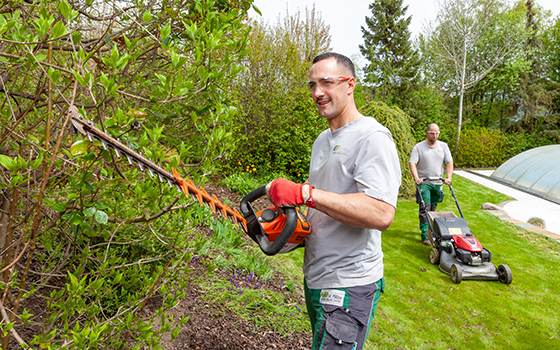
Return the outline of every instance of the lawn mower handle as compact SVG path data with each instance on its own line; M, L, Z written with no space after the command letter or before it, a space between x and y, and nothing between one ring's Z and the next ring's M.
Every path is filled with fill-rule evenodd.
M455 202L455 203L462 218L464 218L464 216L454 192L451 184L447 184L449 187ZM430 177L422 179L424 181L428 180L432 181L436 181L441 180L439 181L443 181L445 180L441 177ZM419 186L419 185L415 183L416 187L421 199L422 203L424 203Z
M243 198L240 204L241 211L247 221L247 233L259 246L266 255L277 255L291 237L297 227L298 219L296 209L292 207L284 207L282 208L286 216L286 222L285 226L275 241L271 242L267 239L268 235L262 228L259 222L256 214L251 204L254 201L266 195L266 185L263 185L252 191Z

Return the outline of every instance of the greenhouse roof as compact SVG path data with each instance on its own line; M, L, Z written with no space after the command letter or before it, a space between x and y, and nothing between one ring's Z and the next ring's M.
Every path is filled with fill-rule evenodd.
M504 163L492 173L491 178L498 181L509 185L518 189L523 190L543 198L554 202L560 204L560 145L550 145L531 149L515 156Z

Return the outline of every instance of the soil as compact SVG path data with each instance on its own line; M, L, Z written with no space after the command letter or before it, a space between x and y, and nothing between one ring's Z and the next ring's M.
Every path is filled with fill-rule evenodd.
M178 337L171 341L171 335L167 332L161 345L164 350L190 349L194 350L219 349L244 350L307 350L311 348L311 333L294 332L287 334L281 334L274 330L259 326L248 320L240 318L231 310L220 302L205 298L206 289L192 282L186 289L185 298L175 307L169 310L168 314L172 314L177 322L170 329L174 329L181 316L189 317L188 321L181 327ZM240 203L240 196L227 190L227 188L217 185L210 185L204 188L224 202ZM47 308L42 299L36 296L26 300L24 307L28 309L39 322L42 317L41 312ZM206 257L199 257L189 263L189 267L192 272L192 281L207 272L203 262ZM28 343L40 330L30 326L16 326L17 332ZM162 304L162 297L156 296L147 303L143 311L147 315L153 315ZM266 283L262 288L272 290L276 292L288 294L285 285L278 283ZM263 209L271 204L266 200L260 199L254 202L254 207ZM228 279L231 272L218 269L212 273L217 273ZM21 349L12 338L7 349ZM213 234L209 229L200 228L200 233ZM304 303L302 294L297 302L300 306ZM227 201L222 200L227 197Z

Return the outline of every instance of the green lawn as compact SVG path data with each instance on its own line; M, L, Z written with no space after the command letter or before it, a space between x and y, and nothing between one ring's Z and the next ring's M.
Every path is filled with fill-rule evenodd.
M560 269L560 244L544 237L527 231L501 220L480 209L484 202L498 204L509 198L458 176L454 176L454 189L468 224L481 243L492 252L492 262L497 265L506 264L512 269L513 281L509 286L498 282L464 281L457 285L452 282L449 276L439 271L437 266L430 264L428 257L430 248L420 244L417 218L418 206L414 201L400 200L394 223L383 235L383 246L385 267L386 291L382 296L371 329L366 349L560 349ZM446 198L437 210L453 210L458 214L451 194L446 190Z

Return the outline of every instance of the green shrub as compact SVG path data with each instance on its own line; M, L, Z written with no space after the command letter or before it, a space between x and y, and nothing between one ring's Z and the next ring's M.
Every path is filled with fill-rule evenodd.
M456 167L465 168L471 168L494 167L498 166L503 163L507 156L507 138L502 132L483 127L476 127L469 129L464 129L462 133L457 152L454 158L454 163Z
M516 155L532 148L538 147L555 143L552 139L541 133L512 133L506 134L499 131L483 127L475 127L463 130L461 138L457 152L454 156L455 167L468 168L498 167L506 161Z
M370 116L374 118L383 125L388 128L391 132L397 148L402 175L402 184L399 191L401 196L409 196L413 194L415 190L414 182L409 170L408 165L411 151L415 144L410 125L411 118L397 107L390 107L383 103L374 101L367 104L359 110L363 115Z

